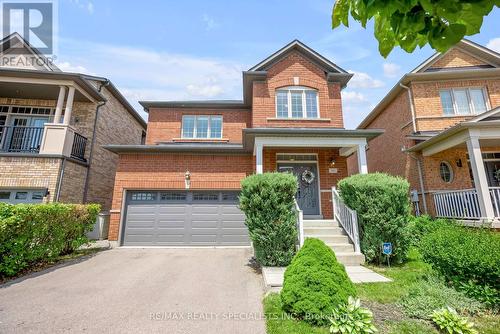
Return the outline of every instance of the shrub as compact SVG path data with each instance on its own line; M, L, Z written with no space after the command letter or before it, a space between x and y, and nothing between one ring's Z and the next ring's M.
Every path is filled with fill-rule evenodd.
M355 296L356 291L353 284L346 274L344 266L338 262L333 252L325 243L318 239L307 238L303 246L299 251L286 271L281 297L284 310L300 318L313 325L326 325L333 309L343 304L347 303L349 296Z
M349 334L353 333L360 334L369 334L379 332L373 324L373 313L368 309L361 307L360 299L355 299L349 296L347 305L342 305L333 310L332 318L330 320L331 323L330 328L330 333L334 333Z
M410 317L429 320L433 310L445 307L450 306L458 310L462 314L468 314L473 315L479 313L482 307L481 303L464 295L451 287L446 286L442 280L435 276L431 276L426 279L420 280L414 283L410 286L408 295L402 299L401 304L406 315Z
M51 261L63 254L68 254L87 241L85 233L91 230L100 209L100 205L76 205L55 203L51 204L21 204L15 205L0 203L0 276L13 276L24 269L39 262Z
M452 308L448 307L438 310L434 311L431 316L433 321L439 328L443 333L452 334L477 334L478 332L473 328L474 324L468 321L466 317L462 317Z
M454 285L458 289L462 289L476 299L487 301L492 306L498 307L498 301L500 297L500 234L483 229L468 228L457 225L448 225L440 228L424 236L420 244L420 251L423 256L423 260L428 263ZM476 286L483 287L478 289L473 288Z
M426 215L422 216L410 216L408 224L409 228L407 229L409 230L410 242L412 246L418 246L422 237L442 227L453 223L452 221L445 219L435 219Z
M247 177L242 182L242 190L240 196L240 208L245 212L246 218L245 222L249 230L250 237L253 243L257 260L261 265L272 266L287 266L293 257L297 238L296 223L296 214L294 208L294 198L297 187L297 180L292 174L284 173L266 173Z
M407 224L410 208L408 195L410 186L406 180L380 173L372 174L358 174L341 180L338 185L340 194L346 205L357 211L360 229L361 250L369 262L382 263L386 258L381 252L382 242L391 242L393 246L392 262L402 263L406 258L410 242Z

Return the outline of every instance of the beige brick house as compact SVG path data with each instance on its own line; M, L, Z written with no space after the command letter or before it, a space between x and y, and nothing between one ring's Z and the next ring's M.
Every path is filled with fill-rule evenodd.
M63 72L36 51L15 32L0 42L0 136L0 201L12 203L54 201L77 203L100 203L104 211L110 211L114 178L118 156L102 148L105 144L140 144L146 129L145 122L110 81L106 78Z
M500 213L500 108L500 54L469 41L464 40L444 54L435 54L402 78L360 124L358 129L383 128L385 133L370 142L367 152L369 172L385 172L407 178L414 193L419 195L415 206L419 211L436 216L474 220L486 219L499 221ZM356 158L349 157L349 168L351 173L356 171Z

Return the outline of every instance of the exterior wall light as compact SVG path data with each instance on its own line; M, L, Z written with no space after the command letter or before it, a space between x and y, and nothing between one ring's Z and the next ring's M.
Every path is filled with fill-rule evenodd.
M191 181L191 173L188 171L186 171L184 175L185 179L185 187L186 189L190 189Z
M334 158L331 158L329 162L330 166L330 167L334 167L336 162Z
M457 167L461 168L463 165L462 166L462 161L459 157L456 161L456 163Z

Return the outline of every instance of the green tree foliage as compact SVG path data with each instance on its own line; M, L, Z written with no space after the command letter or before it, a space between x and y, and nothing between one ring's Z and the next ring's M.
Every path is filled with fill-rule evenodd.
M374 34L379 43L379 53L386 58L395 46L399 46L407 52L412 53L418 45L421 48L427 44L439 52L444 52L457 43L464 37L479 33L484 17L490 13L494 6L500 6L499 0L390 0L336 0L332 15L332 27L336 28L341 24L349 26L349 15L364 27L370 19L374 19Z
M294 175L286 173L265 173L249 176L242 181L242 190L239 197L240 207L245 213L246 217L245 222L249 230L250 237L253 243L256 259L261 265L270 266L285 266L289 264L295 253L295 247L297 239L296 220L296 214L294 210L294 198L297 188L297 181Z

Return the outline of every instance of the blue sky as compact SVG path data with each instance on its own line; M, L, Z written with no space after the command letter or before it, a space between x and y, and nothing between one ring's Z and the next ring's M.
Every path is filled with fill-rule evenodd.
M404 73L410 71L434 52L428 47L410 54L396 48L386 60L378 54L376 41L373 36L372 25L366 30L353 23L349 29L342 28L331 31L330 17L333 1L324 0L208 1L170 1L150 0L146 1L90 0L59 0L59 32L58 65L65 70L87 73L107 77L113 81L136 108L141 111L138 100L221 99L242 99L241 71L246 70L292 40L297 38L355 75L343 92L344 119L346 128L354 128L390 89ZM481 33L469 38L477 43L490 46L500 53L500 9L495 9L485 20Z

